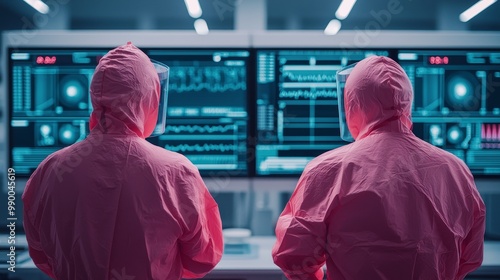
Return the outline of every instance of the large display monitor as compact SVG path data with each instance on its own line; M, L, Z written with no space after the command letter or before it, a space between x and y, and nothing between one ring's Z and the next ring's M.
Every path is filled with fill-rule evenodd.
M384 50L282 49L257 50L256 56L257 62L257 110L256 175L300 175L307 163L315 157L327 151L348 144L340 138L336 82L336 71L344 66L361 60L372 55L388 56L390 51Z
M142 49L152 58L170 65L170 86L168 120L165 134L148 140L155 144L186 155L199 169L202 174L209 174L214 171L223 170L229 175L243 176L247 174L247 68L250 52L243 50L176 50ZM89 92L90 83L95 68L99 60L110 49L81 49L29 48L24 49L9 49L8 58L9 84L8 88L9 100L9 166L13 167L19 177L28 177L43 159L53 152L84 139L89 132L88 118L92 109Z
M454 154L463 160L471 170L474 175L500 175L500 50L493 51L479 50L399 50L398 55L398 61L409 76L414 90L413 116L414 132L417 136L430 143Z

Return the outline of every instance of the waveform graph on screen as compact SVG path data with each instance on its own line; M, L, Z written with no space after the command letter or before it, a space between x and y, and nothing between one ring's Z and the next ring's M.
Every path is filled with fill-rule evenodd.
M204 124L184 125L167 125L165 134L160 137L165 149L183 154L197 166L201 170L233 170L238 169L238 163L242 153L246 153L246 142L242 138L246 133L238 130L244 128L243 124Z
M215 93L233 91L242 91L246 90L246 73L245 68L240 67L230 68L222 66L208 66L204 67L188 66L179 66L175 67L172 67L169 83L169 88L172 92L177 93L193 92L197 93L201 92L206 93Z
M200 144L194 144L192 145L188 144L170 145L166 145L165 148L173 151L186 153L187 152L204 152L211 153L215 152L219 153L232 152L237 150L237 146L233 144L217 143L202 143Z
M312 100L321 99L329 99L336 98L336 71L341 69L341 65L289 65L285 64L280 68L281 76L281 86L280 97L284 98L303 99L308 99Z
M283 99L304 100L331 99L337 97L335 89L315 89L317 88L310 89L304 88L306 89L299 89L293 88L289 90L284 89L279 92L279 97ZM288 86L292 86L290 83Z
M345 66L375 54L380 55L388 55L387 51L377 51L351 50L347 51L337 50L305 49L303 50L260 50L257 54L257 134L256 157L256 171L258 175L296 175L301 173L309 161L327 151L347 144L340 136L337 94L336 72Z
M218 118L193 119L177 118L168 120L165 133L157 138L155 144L163 147L168 150L182 154L188 158L202 173L220 170L228 171L237 174L246 168L247 161L246 157L247 151L247 122L244 120L234 120L230 123L224 123Z
M318 65L291 65L289 66L283 66L283 78L285 82L311 82L315 83L317 82L322 83L326 82L329 83L336 82L335 72L340 68L338 66Z
M168 108L167 113L167 122L164 134L150 141L154 144L171 151L183 154L198 168L203 175L209 175L215 172L223 171L236 176L248 174L247 145L248 134L247 75L249 52L236 50L179 50L155 49L148 52L149 57L167 64L170 68Z
M170 135L171 133L175 134L188 133L194 137L200 137L207 134L234 135L238 127L233 124L226 124L222 125L180 125L176 126L172 125L166 125L166 133Z
M307 64L294 63L289 60L279 62L281 65L280 71L281 73L278 96L277 127L277 137L280 144L303 142L312 144L317 143L326 143L337 140L333 135L334 127L330 124L335 122L336 115L334 110L330 110L337 105L336 100L336 71L340 69L341 65L318 65L316 60L310 58Z

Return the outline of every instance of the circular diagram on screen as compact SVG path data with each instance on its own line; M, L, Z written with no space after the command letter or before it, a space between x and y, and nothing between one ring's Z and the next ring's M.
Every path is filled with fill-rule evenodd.
M59 132L59 140L62 144L66 145L70 145L74 143L75 143L78 138L78 131L76 127L70 124L65 124L60 127Z
M71 108L81 109L82 104L87 104L88 90L88 82L85 76L81 75L67 75L62 77L60 81L60 94L59 99L62 105Z
M452 144L457 145L461 143L464 140L465 136L465 132L459 126L455 125L454 125L449 128L448 127L447 136L447 141Z
M446 105L452 111L476 111L480 109L481 102L480 95L480 85L478 79L474 75L469 72L462 71L460 72L456 72L448 76L446 89L447 93L445 99Z

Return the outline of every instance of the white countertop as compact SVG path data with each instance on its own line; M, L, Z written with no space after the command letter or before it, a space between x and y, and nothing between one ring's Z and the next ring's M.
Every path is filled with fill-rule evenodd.
M249 254L237 255L224 254L219 264L215 267L214 271L236 271L234 270L243 271L279 271L278 267L274 265L271 254L272 247L275 241L275 236L264 236L262 237L251 237L248 242L250 244L251 250ZM500 241L486 241L484 248L484 257L482 267L496 267L500 269ZM18 263L17 268L22 269L36 268L29 257L27 250L22 252L18 252L17 259ZM27 244L24 236L16 236L16 244L18 248L26 247ZM2 235L0 238L0 244L2 247L6 247L7 243L6 235Z

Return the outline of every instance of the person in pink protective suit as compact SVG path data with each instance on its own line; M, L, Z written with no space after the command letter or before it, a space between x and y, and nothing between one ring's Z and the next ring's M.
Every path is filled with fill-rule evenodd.
M413 134L411 117L412 87L408 78L401 67L390 58L373 56L363 60L354 67L345 85L345 105L347 124L356 142L320 155L307 165L290 200L279 219L276 228L277 241L272 252L274 261L284 272L289 279L323 279L323 268L326 262L328 279L461 279L482 264L485 223L485 208L467 165L453 155L422 141Z
M24 224L31 257L38 268L54 279L173 279L202 277L214 268L222 256L223 243L221 222L217 204L210 195L195 166L182 155L154 146L145 140L152 132L157 122L160 88L158 76L153 65L145 54L130 43L112 50L100 60L93 77L90 90L93 109L90 118L90 134L86 139L52 154L41 163L29 180L23 195L24 209Z

